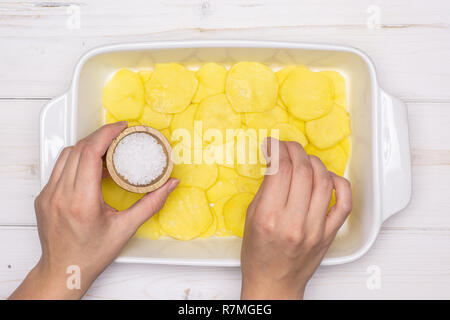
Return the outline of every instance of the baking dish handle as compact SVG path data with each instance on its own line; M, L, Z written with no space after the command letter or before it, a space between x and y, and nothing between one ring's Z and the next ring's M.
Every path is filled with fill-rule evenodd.
M405 103L380 89L381 120L382 146L381 144L382 160L382 221L384 221L397 212L406 207L410 200L411 196L411 161L409 140L407 111Z
M40 175L41 189L45 186L49 178L55 163L61 151L68 143L69 134L68 117L69 112L68 97L67 91L65 94L53 99L49 102L41 109L40 118Z

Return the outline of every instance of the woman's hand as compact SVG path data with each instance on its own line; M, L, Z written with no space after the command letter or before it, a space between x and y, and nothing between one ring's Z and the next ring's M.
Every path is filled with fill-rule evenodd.
M102 170L102 158L114 138L127 127L126 121L104 126L72 147L65 148L61 153L55 165L49 181L35 201L35 207L42 254L40 261L10 298L14 299L76 299L81 297L97 277L115 258L126 243L134 234L138 227L160 210L169 194L178 184L177 180L172 179L159 189L145 196L130 208L122 212L118 212L104 202L101 188ZM76 266L80 271L81 289L69 289L66 283L70 274L66 274L68 266Z
M307 155L301 145L295 142L279 142L279 157L273 157L271 165L279 168L276 174L266 176L259 190L247 211L246 222L241 254L242 276L242 299L301 299L307 282L316 270L337 233L352 209L351 185L347 180L328 171L322 162L316 157ZM335 188L336 203L327 214L333 190ZM269 143L277 143L277 140L271 139Z

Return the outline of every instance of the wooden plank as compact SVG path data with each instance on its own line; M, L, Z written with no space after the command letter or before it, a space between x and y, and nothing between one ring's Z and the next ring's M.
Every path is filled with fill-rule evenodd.
M345 265L319 268L306 290L306 299L449 299L450 273L448 266L450 262L450 253L448 249L450 242L450 231L397 230L383 230L371 250L361 260ZM99 278L88 292L85 299L239 299L241 277L239 268L223 268L168 266L128 264L119 264L113 263ZM40 251L37 231L22 227L0 227L0 298L6 298L19 284L27 273L39 259ZM369 276L367 272L369 266L377 266L381 273L381 290L369 290L366 284Z
M450 193L450 143L448 139L450 135L450 103L408 103L411 145L413 161L413 199L407 209L391 218L385 226L394 228L413 227L418 228L427 227L431 228L450 227L450 203L447 196L442 196ZM0 185L0 225L35 225L33 200L39 191L39 140L38 136L39 112L45 101L37 100L0 100L0 152L2 156L0 160L0 180L5 182Z
M361 48L373 59L377 67L381 84L390 92L404 99L426 101L450 101L450 95L446 85L450 81L450 65L442 59L450 54L449 10L445 10L446 2L437 0L429 2L402 0L394 4L387 0L377 2L380 13L380 29L369 29L365 23L372 14L365 11L373 5L371 1L353 2L346 1L338 7L332 0L319 1L306 5L298 1L258 1L242 5L241 1L170 1L154 1L151 6L145 5L145 1L130 1L127 7L104 0L79 3L81 10L81 28L72 30L66 27L68 16L68 2L55 1L50 3L37 1L21 2L0 2L0 70L0 97L53 97L64 91L70 84L72 70L79 56L92 47L104 44L121 42L193 39L243 39L318 42L344 44Z

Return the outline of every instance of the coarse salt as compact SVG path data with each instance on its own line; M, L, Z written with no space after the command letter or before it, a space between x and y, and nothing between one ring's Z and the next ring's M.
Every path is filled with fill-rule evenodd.
M146 133L133 133L124 137L116 146L113 156L113 160L116 171L131 184L136 185L148 185L154 180L162 174L167 165L167 158L162 147L154 137Z

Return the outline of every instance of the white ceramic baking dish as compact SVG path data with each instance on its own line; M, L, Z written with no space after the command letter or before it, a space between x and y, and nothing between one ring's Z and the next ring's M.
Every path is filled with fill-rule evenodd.
M71 86L68 91L51 101L42 109L40 122L40 161L41 187L46 184L60 150L65 146L73 144L93 131L104 123L104 113L101 102L102 90L106 81L117 69L125 67L135 69L152 68L156 62L178 62L195 69L204 62L219 62L228 66L235 62L247 60L262 62L275 69L291 64L303 64L314 70L338 70L346 77L349 109L352 121L352 153L346 175L352 182L354 205L352 214L336 238L321 265L341 264L357 259L367 252L374 242L383 221L406 206L410 200L411 190L410 155L406 107L404 103L388 94L379 87L373 63L365 54L354 48L332 45L277 42L247 41L185 41L181 42L155 42L111 45L93 49L81 57L75 69ZM116 261L121 262L175 264L184 265L239 266L241 240L237 238L209 238L184 242L171 239L150 240L132 239Z

